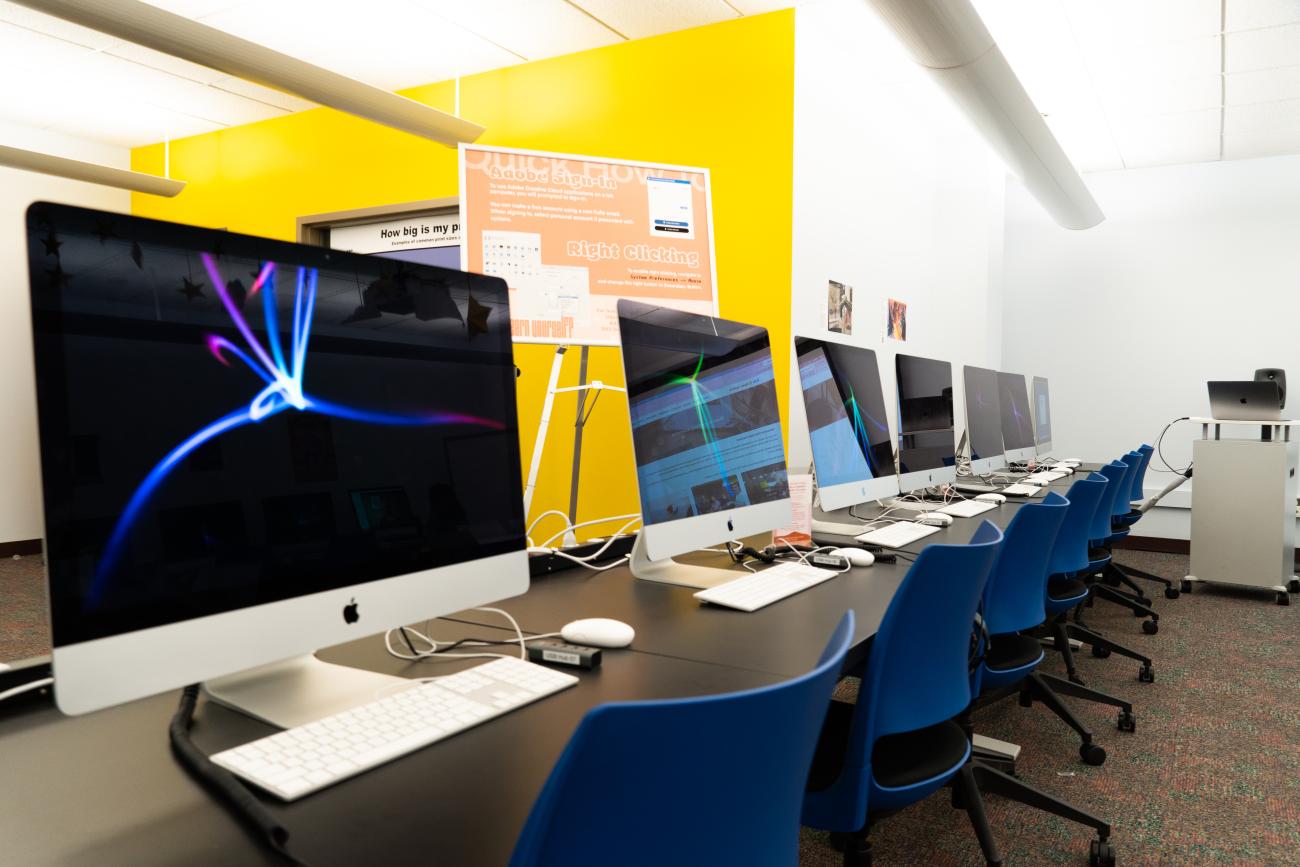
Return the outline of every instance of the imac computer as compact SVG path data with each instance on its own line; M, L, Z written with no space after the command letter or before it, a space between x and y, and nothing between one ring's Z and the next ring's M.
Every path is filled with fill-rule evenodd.
M970 468L973 475L981 476L1005 468L1007 462L1004 452L999 394L999 376L996 371L979 367L965 366L963 370L968 443L970 447Z
M907 492L956 481L952 371L950 362L900 354L895 358L899 411L899 483L901 491Z
M769 340L765 328L694 313L621 299L617 307L643 525L634 543L629 566L636 577L705 589L738 577L734 571L678 564L671 557L708 546L789 525L792 512Z
M795 349L815 468L821 510L831 511L897 495L899 490L876 355L873 350L797 336Z
M1002 436L1006 459L1010 463L1030 461L1035 458L1035 446L1034 433L1025 378L1022 374L999 372L998 377Z
M1033 415L1036 452L1040 456L1049 454L1052 447L1052 439L1050 405L1048 380L1044 377L1034 376L1032 381L1033 387L1032 415Z
M500 278L71 207L37 202L26 213L45 533L56 699L64 713L78 714L202 681L211 697L279 726L298 725L375 699L376 689L405 680L316 661L313 650L527 591L528 579L507 287ZM472 442L484 465L468 484L452 459Z

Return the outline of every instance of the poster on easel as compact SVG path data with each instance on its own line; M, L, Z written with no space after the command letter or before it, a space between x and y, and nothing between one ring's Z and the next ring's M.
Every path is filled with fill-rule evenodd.
M462 225L461 268L504 278L510 289L512 337L517 342L618 346L617 299L626 298L714 316L718 311L708 169L462 144L460 148L460 188Z

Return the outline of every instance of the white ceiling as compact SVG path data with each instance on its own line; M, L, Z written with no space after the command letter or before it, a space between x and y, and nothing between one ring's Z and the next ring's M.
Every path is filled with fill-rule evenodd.
M1300 0L973 0L990 31L1068 155L1082 172L1300 153Z
M1300 0L974 0L988 27L1072 160L1085 171L1300 152ZM794 5L788 0L149 0L156 5L358 79L393 90ZM312 104L0 0L0 121L126 147L197 134L308 108Z

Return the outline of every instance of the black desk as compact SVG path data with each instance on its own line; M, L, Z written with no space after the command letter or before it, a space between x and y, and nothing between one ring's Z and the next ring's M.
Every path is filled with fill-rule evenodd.
M566 622L589 617L608 617L628 623L637 631L632 647L642 652L770 673L790 677L811 670L840 617L850 608L855 612L856 632L845 668L853 668L865 658L869 644L910 564L901 558L895 563L858 568L752 613L701 605L690 588L634 579L626 566L595 572L579 568L535 579L526 594L498 603L515 617L523 629L536 634L558 631ZM1022 501L1010 501L973 519L957 518L952 525L902 549L914 554L930 544L958 544L968 542L984 518L1005 528ZM741 570L723 554L693 554L680 558L685 562ZM449 616L466 623L497 624L492 615L470 609ZM863 507L858 514L867 519L880 510Z
M587 710L601 702L721 693L780 681L780 677L625 650L607 651L601 670L579 673L579 685L290 805L266 800L292 833L291 850L313 866L395 863L505 865L534 801L559 754ZM166 730L178 698L172 693L78 718L67 718L48 705L0 716L0 863L18 865L281 865L172 760ZM475 660L406 663L388 656L378 636L321 652L322 659L417 678L473 665ZM210 754L270 733L271 727L212 703L203 702L194 726L195 743ZM451 639L492 633L492 629L434 620L437 637Z

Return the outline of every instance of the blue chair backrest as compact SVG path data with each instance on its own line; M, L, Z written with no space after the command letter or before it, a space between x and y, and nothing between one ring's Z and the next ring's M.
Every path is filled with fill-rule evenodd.
M1045 601L1049 562L1059 531L1068 511L1070 500L1052 491L1041 502L1022 505L1004 531L1004 540L986 585L982 610L986 631L992 635L1016 632L1041 625L1046 618Z
M1115 497L1128 473L1128 466L1118 461L1100 467L1099 473L1107 479L1107 486L1098 504L1090 529L1090 540L1100 542L1112 534L1111 521Z
M967 545L927 545L917 557L893 598L876 635L862 682L845 764L851 767L868 767L871 747L879 737L925 728L956 717L971 701L969 670L970 640L983 591L1002 539L1002 532L986 519Z
M526 822L509 863L514 867L566 864L661 865L695 863L797 864L801 808L812 759L833 691L855 628L851 610L841 620L817 666L806 675L772 686L730 694L666 700L625 702L597 706L587 713L555 765Z
M1150 444L1143 444L1136 451L1142 455L1142 460L1134 480L1130 496L1130 502L1145 500L1144 480L1154 449Z
M1131 500L1132 486L1140 470L1142 462L1142 455L1135 451L1130 452L1118 459L1120 463L1124 463L1127 469L1124 477L1120 482L1112 507L1112 516L1117 518L1128 515L1132 511Z
M1048 566L1049 575L1072 575L1085 569L1089 562L1088 553L1093 521L1108 484L1106 477L1094 472L1073 482L1066 496L1069 502L1065 518L1057 535Z

